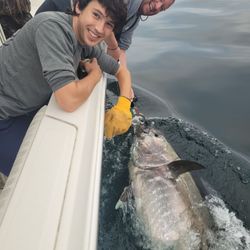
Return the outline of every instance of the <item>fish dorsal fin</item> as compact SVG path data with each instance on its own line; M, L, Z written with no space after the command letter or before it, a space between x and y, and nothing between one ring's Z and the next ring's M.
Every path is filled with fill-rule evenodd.
M177 160L168 164L168 167L176 178L180 175L189 171L204 169L205 169L205 167L198 163L193 161L185 160Z

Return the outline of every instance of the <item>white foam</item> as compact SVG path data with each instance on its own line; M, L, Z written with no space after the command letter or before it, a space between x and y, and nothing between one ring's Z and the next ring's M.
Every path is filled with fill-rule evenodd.
M212 250L225 250L246 249L250 249L250 232L244 227L243 222L236 217L235 213L229 211L224 202L219 198L215 196L210 196L212 197L207 198L206 203L214 219L215 224L218 229L213 235L211 239L212 245L210 248Z

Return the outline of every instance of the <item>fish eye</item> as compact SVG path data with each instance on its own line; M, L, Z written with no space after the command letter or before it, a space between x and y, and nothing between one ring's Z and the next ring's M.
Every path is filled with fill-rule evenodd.
M156 132L154 135L155 137L159 137L159 136Z

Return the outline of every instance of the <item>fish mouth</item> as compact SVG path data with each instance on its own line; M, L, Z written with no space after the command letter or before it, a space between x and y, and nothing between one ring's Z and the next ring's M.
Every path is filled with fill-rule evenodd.
M160 132L153 128L146 122L144 123L146 124L142 124L144 125L138 127L135 134L138 139L143 139L146 137L144 136L149 136L149 135L151 136L158 137L162 134Z
M135 135L138 139L139 138L143 137L148 134L152 131L156 131L156 130L153 126L152 122L148 121L144 116L145 115L139 115L141 116L136 116L138 117L138 121L134 124L134 129Z
M145 169L149 167L151 168L158 167L162 166L169 163L170 161L167 150L166 145L166 140L164 136L157 130L151 127L145 127L145 126L140 128L140 131L137 131L137 135L136 135L134 144L132 150L133 160L135 164L136 165L141 168Z

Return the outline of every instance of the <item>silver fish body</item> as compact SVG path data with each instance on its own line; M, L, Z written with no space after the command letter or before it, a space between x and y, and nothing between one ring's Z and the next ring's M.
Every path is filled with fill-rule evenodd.
M205 207L201 206L202 200L201 196L190 174L185 171L199 169L201 165L191 162L181 161L173 149L163 136L157 130L151 129L145 133L143 132L136 138L132 147L131 154L132 158L129 167L131 186L130 188L133 194L135 205L136 213L143 224L147 235L152 243L153 249L168 249L169 246L172 249L207 249L205 235L208 230L209 218L209 213Z

